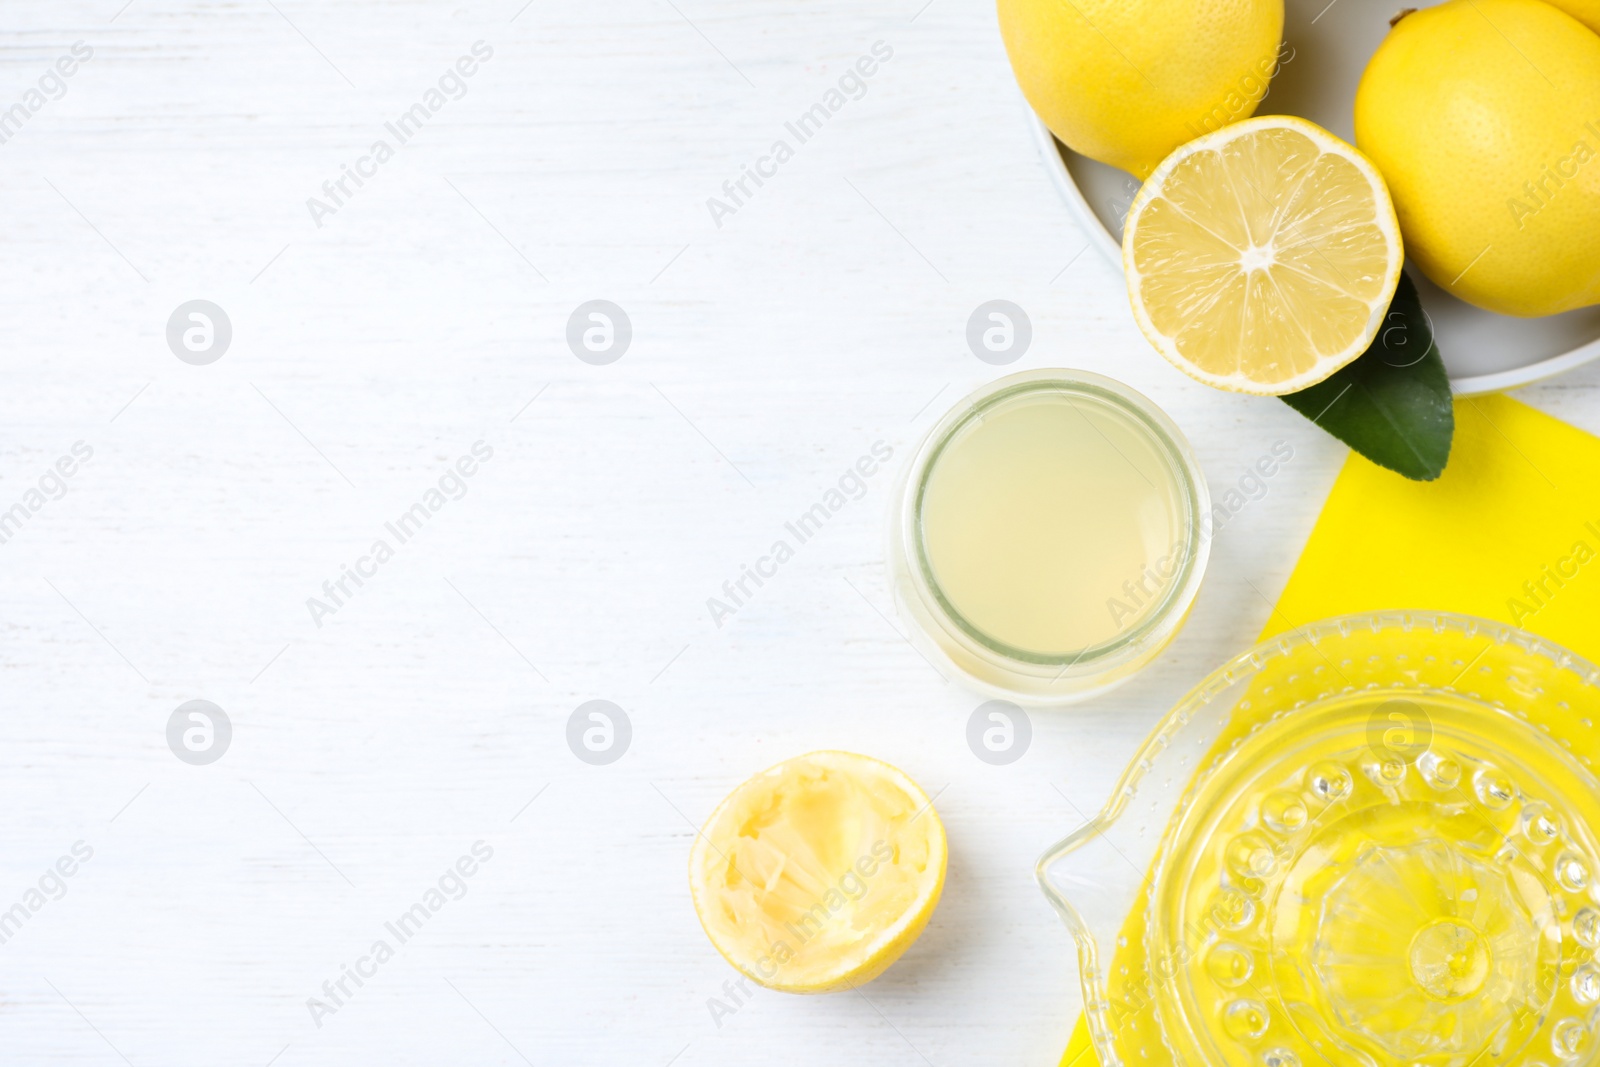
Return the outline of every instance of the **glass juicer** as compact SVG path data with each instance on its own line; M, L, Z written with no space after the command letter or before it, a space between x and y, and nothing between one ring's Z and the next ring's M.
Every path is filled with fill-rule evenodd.
M1597 1062L1596 1026L1600 1023L1600 789L1593 762L1600 758L1600 670L1547 641L1502 625L1454 614L1391 612L1321 621L1272 639L1217 670L1163 718L1132 761L1103 812L1040 858L1036 874L1076 940L1088 1030L1103 1067L1155 1064L1191 1067L1488 1067L1570 1067Z

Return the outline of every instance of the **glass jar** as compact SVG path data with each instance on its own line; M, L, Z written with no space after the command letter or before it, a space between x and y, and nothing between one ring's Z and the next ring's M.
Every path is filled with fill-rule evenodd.
M912 639L930 659L955 666L986 692L1031 704L1063 704L1109 690L1153 660L1178 631L1198 592L1207 559L1209 495L1202 472L1179 428L1145 396L1112 379L1080 370L1046 369L1011 375L977 389L941 417L916 449L896 488L890 527L890 575L900 612L912 623Z

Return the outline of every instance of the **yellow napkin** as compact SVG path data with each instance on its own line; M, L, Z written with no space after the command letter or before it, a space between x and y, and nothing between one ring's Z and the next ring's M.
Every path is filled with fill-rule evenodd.
M1600 439L1502 395L1455 400L1455 440L1446 472L1433 483L1410 482L1351 453L1261 638L1334 615L1390 609L1445 610L1475 615L1522 627L1556 642L1590 660L1600 662ZM1099 1067L1081 1016L1061 1063L1063 1067Z

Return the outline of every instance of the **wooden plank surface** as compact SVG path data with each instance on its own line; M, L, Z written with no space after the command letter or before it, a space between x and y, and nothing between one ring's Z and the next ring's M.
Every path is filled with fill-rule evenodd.
M0 512L39 490L47 498L1 546L0 910L23 902L28 918L0 947L0 1060L20 1064L917 1064L1048 1064L1064 1045L1079 1005L1071 943L1031 880L1034 858L1096 807L1161 710L1259 631L1345 453L1281 404L1211 392L1169 369L1136 333L1117 276L1077 231L1037 159L987 2L609 0L605 3L246 0L9 0L0 19L0 110L24 102L79 40L93 53L0 146L7 224L0 301ZM1294 456L1214 542L1209 578L1186 630L1153 670L1087 708L1034 715L1032 749L1013 766L986 766L965 747L965 721L981 697L934 672L898 635L883 566L887 471L720 628L705 603L879 440L902 458L944 407L999 373L966 350L967 316L995 297L1026 308L1035 339L1014 370L1062 364L1112 374L1149 394L1186 430L1217 492L1281 440ZM801 999L760 991L720 1019L707 1006L733 976L697 927L683 872L694 827L738 780L779 759L818 747L857 749L897 763L937 796L952 848L948 890L930 928L900 964L860 994ZM480 841L493 856L331 1015L307 1008ZM307 607L479 443L493 455L324 618ZM617 763L590 767L567 749L567 717L588 699L614 700L631 718L632 746ZM213 700L232 720L231 748L210 766L187 766L166 745L168 717L189 699ZM621 360L599 367L576 359L564 338L573 309L598 298L625 309L633 338ZM168 316L194 298L225 309L233 340L217 362L191 366L167 348ZM1583 427L1600 430L1600 371L1590 368L1520 396ZM877 45L892 52L804 144L787 130ZM728 215L706 205L782 140L794 151ZM349 165L371 172L326 214L306 206ZM386 127L433 91L441 104L403 144ZM58 484L46 474L81 441L93 454ZM80 841L93 855L59 880L46 873ZM471 77L446 77L482 41Z

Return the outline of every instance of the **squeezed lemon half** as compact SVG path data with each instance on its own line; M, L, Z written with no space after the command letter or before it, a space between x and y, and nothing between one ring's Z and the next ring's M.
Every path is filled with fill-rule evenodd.
M1206 384L1233 391L1273 395L1294 392L1325 379L1365 351L1382 325L1404 260L1400 231L1387 188L1374 166L1352 146L1304 119L1269 115L1239 122L1180 146L1155 169L1132 203L1124 229L1123 255L1129 294L1136 320L1149 341L1175 366Z
M761 985L784 992L819 993L857 986L881 974L923 931L942 893L947 861L946 834L929 798L906 774L883 762L848 752L820 751L794 758L747 779L717 807L696 839L690 857L690 888L698 917L712 943L729 963Z

